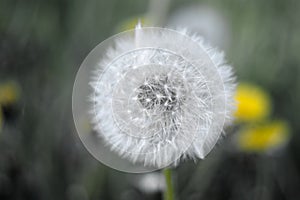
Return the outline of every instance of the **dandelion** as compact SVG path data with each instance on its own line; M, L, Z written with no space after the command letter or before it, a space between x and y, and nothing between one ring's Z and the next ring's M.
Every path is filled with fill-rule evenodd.
M248 126L244 128L240 131L240 133L237 138L238 145L241 150L249 152L262 152L271 151L281 147L285 145L290 137L290 135L288 129L287 123L283 121L277 120L278 121L273 121L261 124L259 124L252 126Z
M237 88L236 95L235 93L235 98L237 102L237 109L235 113L235 116L238 121L245 122L252 122L262 120L268 116L270 114L271 110L271 101L269 95L263 90L259 87L252 84L246 83L240 83Z
M112 151L133 163L138 163L148 167L162 168L172 164L176 165L181 158L204 158L216 143L223 129L224 124L230 122L234 104L233 96L235 87L234 80L230 66L226 64L223 53L207 45L200 36L191 34L184 30L178 31L159 28L143 28L139 26L133 32L125 33L114 40L114 45L107 49L97 65L90 83L93 89L91 97L92 106L91 113L93 126L98 135Z
M10 81L9 81L2 83L0 86L0 105L4 106L13 104L14 103L18 101L20 95L20 91L19 87L16 82Z

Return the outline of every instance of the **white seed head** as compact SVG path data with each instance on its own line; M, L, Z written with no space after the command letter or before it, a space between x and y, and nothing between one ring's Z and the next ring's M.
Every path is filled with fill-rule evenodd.
M133 163L140 164L147 167L162 168L177 163L182 158L204 158L216 143L226 123L230 122L232 112L234 108L233 93L235 86L231 67L225 63L223 53L206 44L201 37L191 34L184 30L178 31L159 28L146 28L138 27L132 32L116 39L114 45L107 49L105 55L100 59L92 77L91 84L93 91L90 99L92 103L91 112L93 126L99 138L103 140L110 150Z

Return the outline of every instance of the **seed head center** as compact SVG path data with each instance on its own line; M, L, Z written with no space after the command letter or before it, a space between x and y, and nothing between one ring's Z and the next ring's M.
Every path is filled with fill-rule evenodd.
M180 99L178 95L178 89L175 84L174 86L168 77L167 75L157 75L153 78L147 78L143 84L139 87L138 88L137 97L141 105L148 110L159 109L165 111L173 111L177 109L179 107L180 103Z

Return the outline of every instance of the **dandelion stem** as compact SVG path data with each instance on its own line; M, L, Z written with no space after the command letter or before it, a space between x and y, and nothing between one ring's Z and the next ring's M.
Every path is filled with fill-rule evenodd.
M164 200L174 200L174 193L172 181L172 170L168 168L167 168L163 170L164 176L165 176L166 188L164 195Z

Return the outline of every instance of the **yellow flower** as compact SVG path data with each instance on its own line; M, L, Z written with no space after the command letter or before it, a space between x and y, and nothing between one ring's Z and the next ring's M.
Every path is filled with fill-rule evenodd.
M0 86L0 105L7 105L15 103L19 98L20 94L20 90L19 87L16 82L10 81L3 83Z
M270 114L271 110L271 105L270 98L267 93L257 86L249 84L243 83L238 85L236 93L235 98L237 102L237 109L235 113L235 118L236 116L237 121L250 122L261 120L265 118Z
M134 27L138 24L139 20L143 26L146 25L147 25L147 21L145 17L143 16L136 16L134 17L133 17L126 19L117 25L116 32L120 32L132 29L136 28Z
M256 152L266 151L280 147L285 144L288 141L289 137L289 132L288 127L286 122L282 121L272 121L274 122L270 122L258 125L253 126L249 126L242 129L240 133L237 137L238 146L243 150L247 151Z

